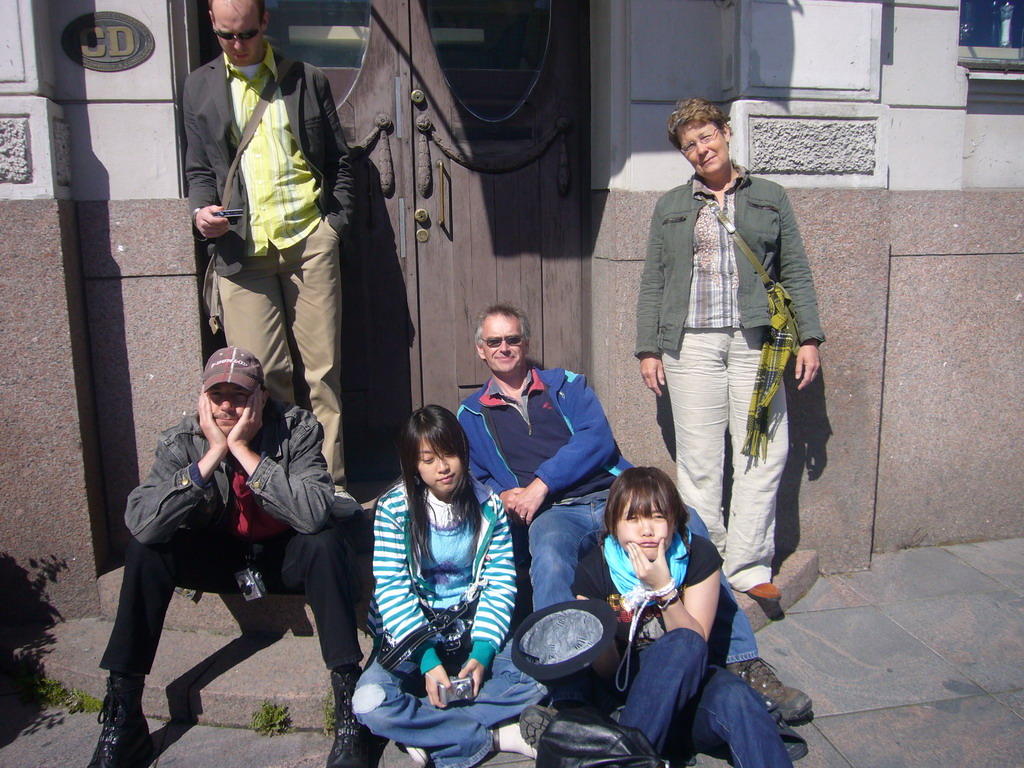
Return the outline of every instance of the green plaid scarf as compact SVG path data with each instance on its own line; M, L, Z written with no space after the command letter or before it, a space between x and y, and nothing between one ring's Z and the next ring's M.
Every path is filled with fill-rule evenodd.
M766 459L768 440L768 422L771 401L777 392L786 366L796 344L796 340L785 322L786 318L780 307L775 306L778 301L785 301L777 291L768 291L772 322L766 329L762 351L748 413L746 436L741 452L745 456Z
M766 331L748 415L746 436L741 452L745 456L766 459L768 440L768 420L771 401L778 390L789 357L798 350L799 344L796 316L791 297L781 283L772 281L750 248L736 229L733 223L714 200L707 200L706 204L711 210L761 277L767 292L771 322Z

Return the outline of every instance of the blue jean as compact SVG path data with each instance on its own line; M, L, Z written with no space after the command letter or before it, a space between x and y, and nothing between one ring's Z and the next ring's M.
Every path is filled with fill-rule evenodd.
M726 664L749 660L758 657L758 650L752 627L746 615L739 607L723 571L721 577L721 587L717 611L708 641L709 663L721 666ZM692 533L710 539L707 527L696 511L688 507L690 517L688 525Z
M469 768L481 762L493 749L492 727L517 716L527 707L540 701L546 694L544 686L518 670L512 663L510 644L494 660L490 673L475 699L469 702L451 704L443 709L433 707L423 693L423 675L416 664L406 661L390 672L375 661L361 674L353 699L353 710L358 720L378 736L427 750L437 768Z
M533 589L533 607L535 611L556 603L576 599L571 589L579 560L597 544L603 532L603 517L607 496L607 492L598 492L575 500L571 503L556 504L539 514L529 526L529 544L532 561L530 572Z
M669 739L689 736L689 745L695 751L704 752L724 744L728 746L735 768L791 768L792 764L775 724L763 701L743 680L719 667L707 665L707 645L698 634L688 629L677 629L667 633L640 654L640 668L629 689L619 724L641 730L660 755L669 747L680 747Z

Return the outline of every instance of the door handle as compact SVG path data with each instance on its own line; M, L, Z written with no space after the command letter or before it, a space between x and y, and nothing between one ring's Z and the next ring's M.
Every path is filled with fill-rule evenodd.
M439 171L439 206L438 225L444 230L446 223L445 213L446 209L446 199L445 170L443 160L439 160L437 164Z
M414 89L410 94L410 98L412 102L418 105L421 105L425 103L426 99L424 92L420 89Z

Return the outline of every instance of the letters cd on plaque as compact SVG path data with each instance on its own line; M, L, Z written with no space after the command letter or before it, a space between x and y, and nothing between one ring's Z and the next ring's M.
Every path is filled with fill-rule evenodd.
M94 12L79 17L67 25L62 34L62 47L71 60L88 69L107 72L121 71L133 68L147 60L154 52L154 38L149 29L139 21L122 13L112 12Z

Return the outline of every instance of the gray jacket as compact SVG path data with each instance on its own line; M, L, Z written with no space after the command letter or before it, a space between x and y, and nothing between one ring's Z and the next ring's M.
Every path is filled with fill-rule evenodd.
M695 223L704 201L694 197L692 182L669 191L659 199L652 217L646 257L637 307L636 356L668 350L674 352L680 349L688 307L693 265ZM810 339L824 340L818 311L816 294L806 254L793 212L784 188L772 182L746 174L736 192L734 225L771 277L781 281L793 298L799 324L801 342ZM740 249L736 248L735 258L739 280L738 294L741 324L749 328L769 325L770 320L766 290L760 277Z
M321 530L328 521L334 500L334 489L322 452L323 429L311 412L271 398L264 407L264 423L252 447L262 460L247 482L261 507L273 517L306 535ZM161 433L156 450L156 460L146 480L129 495L125 515L126 525L134 537L143 544L168 542L179 528L204 529L224 525L227 521L225 500L230 497L230 484L224 462L215 471L211 485L205 490L192 482L189 467L205 454L209 446L195 415L182 420L177 426Z

